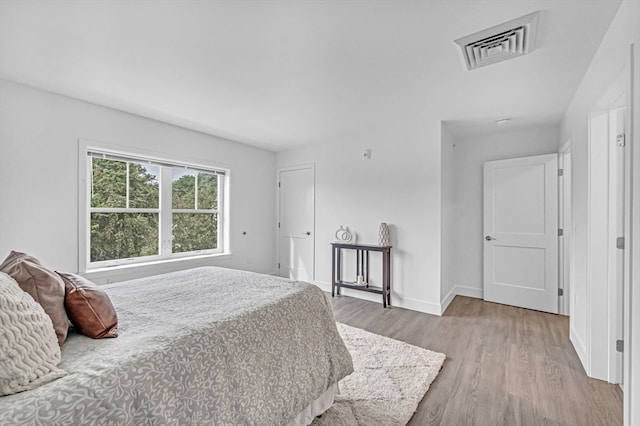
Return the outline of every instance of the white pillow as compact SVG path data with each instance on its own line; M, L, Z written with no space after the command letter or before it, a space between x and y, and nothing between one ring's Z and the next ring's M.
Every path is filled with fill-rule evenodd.
M57 368L61 360L61 354L56 334L51 320L42 307L29 294L22 290L14 279L5 273L0 272L0 396L8 395L32 389L61 377L67 373Z

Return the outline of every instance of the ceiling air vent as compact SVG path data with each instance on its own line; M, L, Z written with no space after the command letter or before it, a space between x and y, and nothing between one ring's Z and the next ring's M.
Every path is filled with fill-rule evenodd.
M460 46L468 71L474 69L527 54L534 50L537 24L538 11L462 38L454 41Z

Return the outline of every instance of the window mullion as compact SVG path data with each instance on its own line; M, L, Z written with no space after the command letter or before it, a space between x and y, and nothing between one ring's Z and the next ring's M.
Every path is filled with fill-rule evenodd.
M87 170L88 178L90 178L90 185L86 187L89 191L86 198L85 221L86 230L85 239L85 246L84 269L86 270L91 261L91 208L93 205L94 181L93 158L89 156L89 160L87 165L88 169Z
M217 211L218 209L217 218L218 229L217 236L218 237L217 246L218 248L224 250L225 239L227 229L224 228L226 223L226 219L224 216L224 211L225 207L222 201L226 198L224 194L225 183L224 178L226 177L220 175L217 179Z
M128 161L126 164L126 180L125 184L126 192L126 203L125 207L128 209L130 205L129 199L130 195L130 186L129 188L130 182L130 164Z
M194 184L195 190L194 198L195 202L195 207L194 205L195 210L198 210L198 189L199 173L198 173L196 174L195 175L195 186Z
M90 213L159 213L160 211L159 209L147 208L102 208L90 207Z
M172 242L173 238L172 231L172 181L173 179L171 167L161 167L160 202L160 254L163 256L170 256L172 252Z
M191 213L214 214L218 214L219 212L218 210L210 209L202 209L198 210L192 209L173 209L172 212L175 213Z
M89 188L88 201L88 207L90 208L92 207L92 203L94 190L94 185L93 162L93 158L89 156L89 159L87 167L88 167Z

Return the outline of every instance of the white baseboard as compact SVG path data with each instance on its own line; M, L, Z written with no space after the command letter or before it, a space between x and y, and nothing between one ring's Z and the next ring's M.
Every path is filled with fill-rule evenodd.
M586 373L586 374L590 376L588 365L588 360L586 346L578 336L573 328L570 327L570 339Z
M396 303L396 306L400 307L433 315L442 316L441 305L438 303L434 303L416 299L405 298L401 298L397 296L395 298L399 303ZM392 303L394 303L394 297L392 295Z
M412 310L429 314L440 316L441 314L441 305L439 304L411 298L404 298L392 292L391 299L391 306ZM370 301L382 304L382 297L381 295L343 288L341 290L341 294L347 296ZM331 284L317 281L312 282L322 290L329 293L331 292Z
M405 298L393 293L391 294L391 302L392 306L440 316L441 315L440 304L411 298ZM368 300L382 304L382 297L381 295L343 288L341 289L341 293L346 296Z
M456 285L455 287L456 295L470 297L474 298L483 299L483 289L480 287L472 287Z
M398 307L434 315L441 316L445 311L456 295L471 297L482 299L483 295L482 289L478 288L462 286L454 286L440 303L435 303L417 299L409 298L404 298L396 294L392 293L392 306ZM356 290L344 289L340 290L343 295L374 302L381 303L381 296L376 294L368 293ZM331 285L328 283L317 281L312 282L325 292L331 292Z
M473 287L461 286L454 286L449 292L442 300L440 307L440 314L438 315L443 315L446 310L457 294L458 295L470 297L482 299L483 297L483 293L482 289Z
M443 299L441 302L440 307L440 315L442 315L446 310L456 295L456 288L455 285Z

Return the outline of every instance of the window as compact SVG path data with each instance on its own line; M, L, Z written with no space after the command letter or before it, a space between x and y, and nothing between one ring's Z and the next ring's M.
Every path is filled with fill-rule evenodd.
M179 253L213 249L217 249L218 211L218 175L204 172L198 172L174 168L172 183L172 230L173 234L172 249L173 253Z
M147 159L124 155L89 150L87 155L88 193L88 232L87 269L108 266L206 254L222 253L223 243L223 195L225 171L217 169Z

